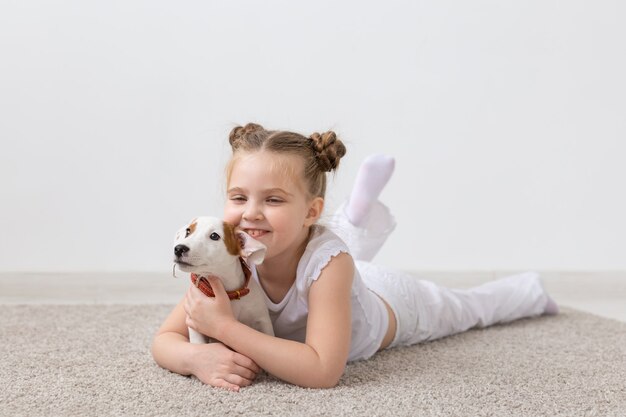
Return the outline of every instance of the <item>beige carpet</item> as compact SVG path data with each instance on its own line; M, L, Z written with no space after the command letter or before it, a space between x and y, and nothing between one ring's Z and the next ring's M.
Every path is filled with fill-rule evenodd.
M254 385L235 393L205 386L195 379L180 376L161 369L152 361L149 350L152 335L171 307L167 306L0 306L0 416L126 415L169 416L241 414L286 416L291 415L443 415L491 416L586 415L626 416L626 324L567 309L559 316L520 321L507 325L472 331L431 343L383 352L368 361L350 364L338 387L327 390L313 390L294 387L267 376L261 376Z

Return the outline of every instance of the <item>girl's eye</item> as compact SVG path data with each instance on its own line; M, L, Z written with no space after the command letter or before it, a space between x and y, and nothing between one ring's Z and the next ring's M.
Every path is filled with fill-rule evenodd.
M230 200L237 201L245 201L245 197L241 196L234 196L230 198Z
M218 234L214 232L209 236L211 238L209 239L216 241L220 239L220 238L219 234Z
M280 203L283 201L280 199L274 198L271 198L267 199L268 202L273 203Z

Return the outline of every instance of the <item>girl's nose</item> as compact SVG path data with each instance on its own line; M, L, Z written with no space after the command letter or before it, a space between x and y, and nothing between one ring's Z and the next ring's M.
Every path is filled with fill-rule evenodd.
M243 214L243 219L248 220L261 220L263 217L262 212L256 204L248 204Z

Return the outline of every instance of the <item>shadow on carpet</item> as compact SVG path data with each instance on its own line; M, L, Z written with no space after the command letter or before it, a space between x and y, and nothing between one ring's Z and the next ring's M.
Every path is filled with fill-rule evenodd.
M626 324L565 308L559 316L520 320L510 324L472 331L430 343L385 351L368 360L349 364L338 387L326 390L304 389L286 384L270 376L260 375L254 385L236 393L205 386L196 379L173 374L158 367L150 356L151 337L173 306L144 305L136 306L0 306L0 415L133 415L166 416L243 414L254 415L356 415L405 416L426 415L516 416L559 415L626 415Z

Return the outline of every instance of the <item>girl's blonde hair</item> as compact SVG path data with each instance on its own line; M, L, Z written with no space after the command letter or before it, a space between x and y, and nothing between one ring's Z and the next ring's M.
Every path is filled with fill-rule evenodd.
M335 132L329 131L321 134L315 133L307 137L297 133L286 131L270 131L257 124L249 123L244 126L237 126L230 132L229 141L232 148L233 155L226 168L227 184L229 183L233 167L238 158L245 153L263 151L300 156L304 163L304 180L308 188L308 192L311 197L325 197L326 187L326 173L337 169L340 160L346 153L346 149L342 141L337 138Z

